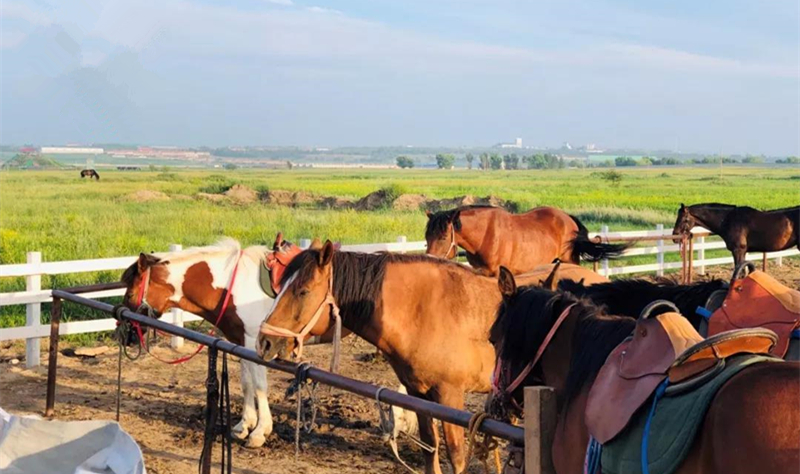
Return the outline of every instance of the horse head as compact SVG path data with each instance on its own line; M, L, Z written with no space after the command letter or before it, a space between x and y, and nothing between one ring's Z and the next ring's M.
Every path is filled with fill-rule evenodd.
M688 235L695 226L696 225L696 221L694 217L691 213L688 207L681 203L677 216L676 222L673 229L673 235ZM681 239L677 238L673 238L673 244L680 244Z
M276 299L271 312L262 324L256 347L261 357L268 361L276 357L287 359L297 350L299 356L302 350L303 340L309 335L322 335L329 329L332 315L333 300L332 289L334 246L329 240L319 249L311 248L301 253L294 258L281 279L281 290Z
M122 303L132 310L155 317L159 317L170 308L177 306L176 302L172 299L175 294L175 287L168 281L170 274L168 267L169 261L154 255L141 253L136 262L126 269L121 278L127 288Z
M456 243L456 233L461 230L462 226L460 217L461 209L452 209L454 210L436 212L436 213L427 212L428 221L425 234L427 245L426 253L441 258L452 259L457 256L458 247Z

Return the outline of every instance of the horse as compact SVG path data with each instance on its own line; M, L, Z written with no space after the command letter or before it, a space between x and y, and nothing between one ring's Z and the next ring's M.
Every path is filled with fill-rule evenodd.
M728 284L725 280L715 279L685 285L664 281L655 282L644 279L619 279L604 283L599 283L589 286L585 286L572 280L567 279L558 281L558 289L592 301L595 305L604 307L609 314L638 318L646 306L657 300L665 300L674 303L680 311L696 329L700 329L701 323L704 319L696 313L697 307L704 307L713 293L719 290L726 290Z
M588 230L577 218L553 207L538 207L521 214L513 214L502 208L489 206L473 205L428 214L425 236L427 243L427 254L449 259L456 258L458 246L463 248L471 266L487 276L496 276L500 266L504 266L517 275L557 259L570 263L578 264L581 260L594 261L619 256L629 245L624 245L593 242L588 236Z
M409 394L459 409L463 409L465 392L487 392L495 355L487 337L501 299L494 278L484 276L467 267L452 261L421 255L382 253L375 254L335 251L329 241L321 249L311 248L298 255L288 266L276 301L262 328L257 344L257 350L263 359L288 358L300 347L296 337L305 334L321 334L329 329L334 312L331 307L338 306L343 326L377 347L385 356ZM435 449L425 455L427 473L441 473L438 450L439 438L432 419L426 415L417 414L421 439ZM462 428L444 422L444 434L449 456L455 472L462 472L466 463ZM520 279L538 284L546 273L540 273Z
M672 235L688 235L693 227L699 225L720 236L724 241L728 250L732 252L735 268L745 261L745 256L748 251L767 252L786 250L796 246L800 250L798 235L800 227L800 206L768 211L760 211L750 207L713 203L706 203L687 206L681 203ZM673 243L679 243L681 239L675 238Z
M86 169L81 171L80 175L82 180L84 177L94 178L99 181L100 178L98 173L93 169Z
M582 473L589 436L584 415L590 387L610 353L631 334L636 324L633 318L608 315L589 301L568 293L557 293L536 287L518 287L510 272L502 272L498 281L504 298L490 334L498 357L497 383L499 390L486 401L492 412L503 418L521 416L522 386L545 385L554 387L558 414L552 449L552 459L556 474ZM714 397L688 455L677 470L678 474L695 473L736 473L793 472L800 463L800 398L796 389L800 378L800 363L757 363L745 368L724 383ZM522 381L511 388L508 382L517 380L524 369L529 370ZM557 320L564 322L552 333ZM542 356L528 369L536 355Z
M255 246L242 249L234 239L224 239L211 246L193 248L172 253L140 254L138 260L125 271L122 278L127 287L124 299L126 305L134 311L145 305L154 316L159 316L172 308L178 308L195 314L215 325L229 341L253 349L260 324L274 302L260 287L260 269L268 255L284 245L279 236L272 250L265 246ZM272 430L272 419L268 402L266 367L241 359L241 379L244 403L241 421L232 430L233 436L246 441L246 447L261 447ZM222 315L225 299L229 301Z

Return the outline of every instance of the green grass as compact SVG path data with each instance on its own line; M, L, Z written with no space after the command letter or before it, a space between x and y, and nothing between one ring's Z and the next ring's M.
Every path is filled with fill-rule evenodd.
M103 171L100 182L81 180L75 171L4 171L0 173L0 264L24 262L26 251L40 250L45 261L99 258L136 254L142 251L165 251L171 242L188 246L209 244L222 236L234 237L246 245L271 243L278 230L290 239L319 236L348 243L393 241L401 234L412 240L422 240L426 218L424 212L295 209L257 204L239 205L184 198L200 192L221 192L238 183L263 192L270 190L305 191L324 196L330 195L356 199L382 188L393 194L418 193L437 199L469 194L481 196L492 194L518 203L521 209L544 205L554 205L578 216L592 231L606 223L613 230L651 228L659 223L671 228L678 204L716 201L768 209L798 205L797 171L787 168L729 167L720 180L718 169L673 167L630 170L616 169L624 175L620 185L612 185L591 170L525 171L361 170L266 170L194 171L186 170L127 172ZM43 277L43 287L63 286L119 279L119 272ZM174 198L168 201L134 202L126 196L140 190L160 191ZM21 306L0 308L0 327L18 324L25 311ZM23 278L0 280L0 292L24 290ZM628 260L628 264L650 262L649 257L639 262Z

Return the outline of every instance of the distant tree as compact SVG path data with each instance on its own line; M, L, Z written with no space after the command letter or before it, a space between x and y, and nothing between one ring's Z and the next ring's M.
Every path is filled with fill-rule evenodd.
M780 159L776 160L776 163L781 164L800 164L800 157L792 156L791 156L784 159Z
M291 170L292 170L294 166L292 162L289 160L287 160L286 163L288 169Z
M490 163L491 169L495 170L499 170L503 168L503 159L500 155L494 154L493 153L490 157Z
M759 163L764 163L764 158L759 156L746 156L746 157L742 159L742 163L748 163L752 164Z
M622 174L618 172L613 170L609 170L601 174L601 178L605 180L614 187L618 187L622 180L623 176Z
M481 169L485 171L490 169L490 158L488 154L483 152L480 156L480 165Z
M636 166L636 160L631 157L623 156L619 157L616 157L614 161L616 166L618 167L631 166Z
M232 163L225 163L223 166L224 169L229 170L234 170L238 168L238 167L236 164Z
M468 169L472 169L473 162L474 160L474 156L470 153L468 154L467 154L465 158L467 162L468 166Z
M150 163L148 167L149 171L153 172L157 171L157 169L156 165Z
M165 173L170 171L170 167L169 167L165 165L161 167L161 171Z
M398 156L396 159L397 166L401 168L413 168L415 164L413 160L410 158L406 156Z
M503 157L503 161L505 169L510 170L515 170L519 169L520 159L515 153L510 155L506 155Z
M443 169L449 169L453 168L455 161L455 156L451 154L436 154L436 160L438 168Z
M639 159L636 164L640 166L650 166L654 164L653 160L649 157L646 157L646 156Z

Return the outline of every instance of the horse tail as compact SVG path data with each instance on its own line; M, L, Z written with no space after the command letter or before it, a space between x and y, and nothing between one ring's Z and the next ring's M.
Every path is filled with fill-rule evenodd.
M578 227L575 238L571 240L572 250L572 260L577 263L582 259L586 261L593 262L599 261L603 259L612 259L620 257L625 250L632 246L632 243L628 244L613 244L597 242L589 238L588 229L575 216L569 215Z

